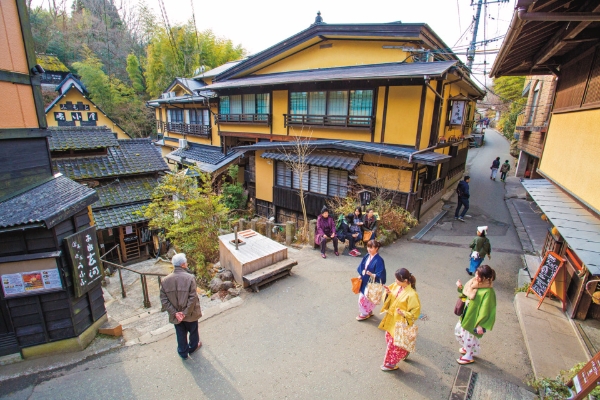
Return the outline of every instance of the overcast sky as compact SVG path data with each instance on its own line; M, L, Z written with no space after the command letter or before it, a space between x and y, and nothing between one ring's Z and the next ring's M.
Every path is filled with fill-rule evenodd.
M171 25L185 22L192 17L192 3L199 30L212 29L217 35L229 38L236 44L240 44L252 54L265 49L305 29L314 22L317 11L321 11L324 22L333 24L342 23L383 23L397 21L419 23L427 23L444 41L449 47L460 46L454 50L458 53L465 53L473 31L468 29L472 22L475 14L475 7L471 5L471 0L370 0L302 0L297 3L283 0L239 0L217 1L183 0L164 0L166 11ZM479 26L478 40L491 39L505 34L513 12L515 0L493 4L482 9L482 20ZM484 56L477 56L473 69L479 79L484 81L483 70ZM159 21L162 21L158 0L145 0L155 11ZM502 39L488 44L487 50L499 49ZM495 55L486 56L488 74ZM47 0L34 0L33 4L47 4ZM134 5L137 0L127 0ZM466 57L459 55L466 62ZM121 0L113 0L118 4Z

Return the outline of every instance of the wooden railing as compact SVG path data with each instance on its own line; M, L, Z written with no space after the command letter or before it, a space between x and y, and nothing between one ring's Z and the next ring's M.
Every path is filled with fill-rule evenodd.
M211 125L188 124L184 123L166 122L157 120L157 129L163 133L166 131L174 133L199 136L204 137L210 137L211 133Z
M424 185L422 193L423 204L429 200L439 193L444 190L445 179L441 178L427 185Z
M350 116L344 115L340 116L336 115L310 115L288 114L284 114L285 127L291 126L329 127L347 129L361 129L370 130L374 125L374 116Z
M270 114L218 114L217 119L219 123L223 123L260 124L270 124Z

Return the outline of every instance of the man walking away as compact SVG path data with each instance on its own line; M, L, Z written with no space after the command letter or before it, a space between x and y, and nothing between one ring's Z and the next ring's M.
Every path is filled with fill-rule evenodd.
M500 169L501 175L501 181L504 182L505 182L506 176L510 169L510 167L509 160L505 160L505 161L504 165L503 163Z
M470 176L465 176L463 181L460 181L456 191L458 195L458 199L457 200L458 204L455 213L455 220L458 220L464 222L464 218L469 208L469 199L470 195L468 182L470 181ZM462 212L459 217L459 213L462 206L464 206L464 210Z
M500 166L500 157L497 157L493 162L491 167L491 172L490 179L496 180L497 173Z
M197 287L195 277L188 269L187 259L184 253L178 253L171 258L175 270L170 274L161 280L160 297L163 310L167 311L169 315L169 322L174 324L175 328L178 346L178 352L181 358L185 360L203 345L199 340L198 325L198 320L202 315L198 296L196 290Z

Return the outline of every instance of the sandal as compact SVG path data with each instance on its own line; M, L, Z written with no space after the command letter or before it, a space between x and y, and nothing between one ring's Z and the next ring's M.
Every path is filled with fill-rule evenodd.
M321 255L324 260L326 257L326 256L323 252Z
M474 362L474 360L469 360L462 357L461 356L458 360L457 358L457 362L462 365L470 364Z
M390 366L384 364L380 367L382 371L391 371L399 369L398 365Z
M356 318L356 320L361 321L368 319L374 314L371 313L366 316L358 315Z
M463 348L461 347L459 350L459 353L464 355L468 352Z

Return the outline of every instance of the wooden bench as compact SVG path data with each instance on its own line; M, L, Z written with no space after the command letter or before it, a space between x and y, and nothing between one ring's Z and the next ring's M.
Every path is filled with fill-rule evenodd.
M258 292L259 291L258 287L287 275L291 275L291 271L292 267L298 265L297 261L290 259L286 259L264 268L258 270L252 273L243 276L244 286L247 287L251 287L254 292Z

